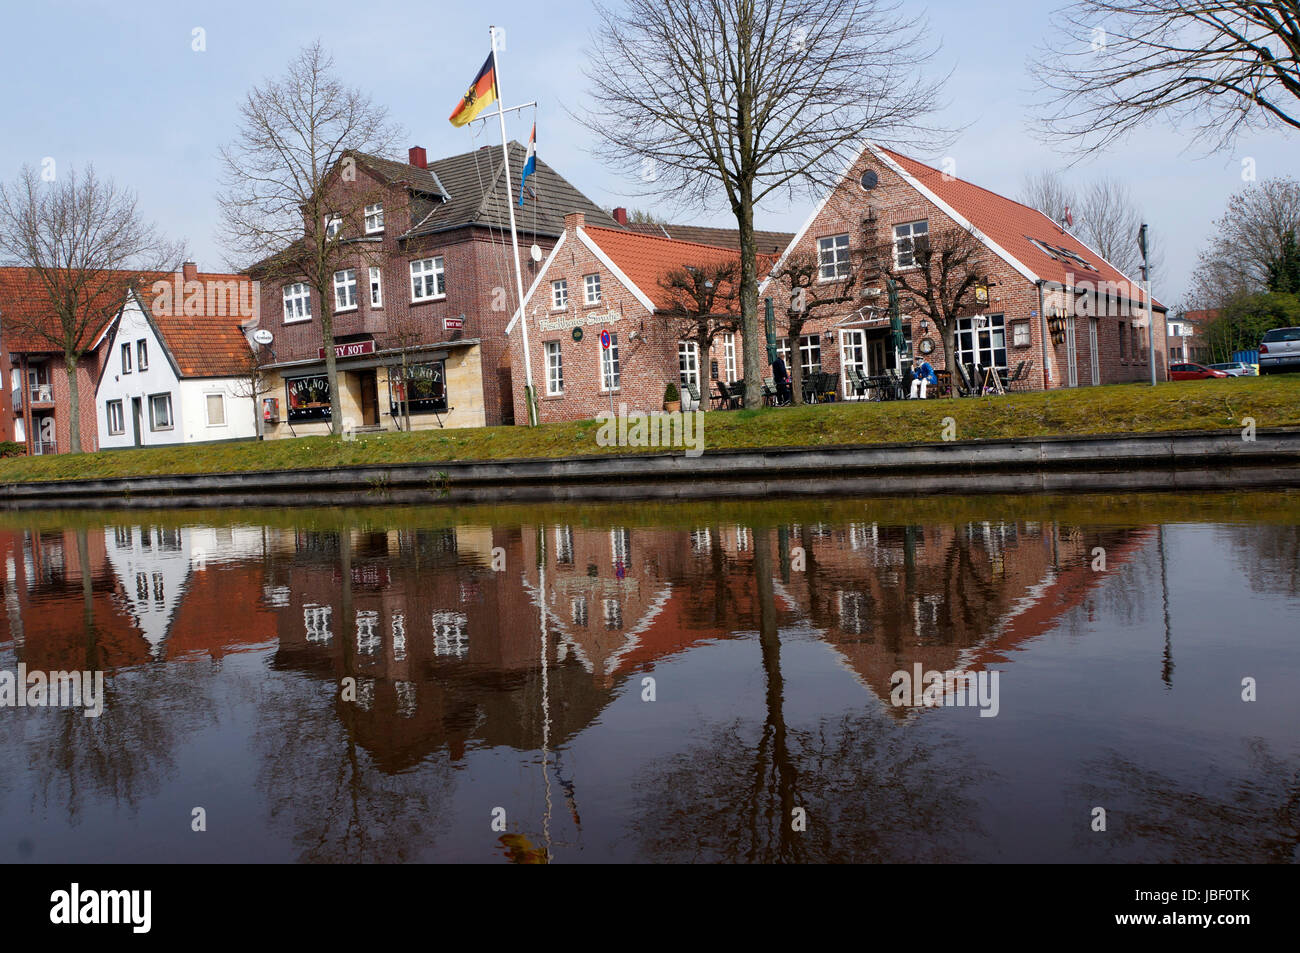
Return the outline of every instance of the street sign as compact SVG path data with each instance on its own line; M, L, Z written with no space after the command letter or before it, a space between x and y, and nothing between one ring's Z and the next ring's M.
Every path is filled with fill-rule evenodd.
M602 330L600 336L600 341L602 349L609 349L611 340L608 330Z
M273 333L268 329L264 329L258 328L252 335L254 342L260 345L270 345L274 339Z
M354 342L334 345L335 358L348 358L375 353L375 342L371 340ZM323 346L318 349L318 357L323 360L327 354Z
M448 317L444 318L444 330L458 330L463 329L463 316L458 317Z

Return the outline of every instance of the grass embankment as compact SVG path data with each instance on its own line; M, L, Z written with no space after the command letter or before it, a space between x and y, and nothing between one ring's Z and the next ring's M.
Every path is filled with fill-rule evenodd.
M957 440L1127 433L1145 433L1241 427L1243 418L1252 417L1259 428L1300 425L1300 374L1171 383L1154 387L1132 384L970 399L863 403L833 403L808 407L710 412L705 417L704 448L709 450L806 446L834 446L941 440L944 417L955 419ZM649 452L658 450L598 446L596 420L537 427L501 427L359 435L350 441L326 437L138 449L0 460L0 483L154 475L278 470L303 468Z

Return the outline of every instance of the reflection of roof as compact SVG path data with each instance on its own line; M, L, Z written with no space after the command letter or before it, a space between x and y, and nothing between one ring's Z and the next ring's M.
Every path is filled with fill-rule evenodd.
M172 619L166 644L167 658L174 659L189 653L203 652L215 659L232 652L246 651L275 642L277 635L275 614L261 605L258 597L265 573L259 562L212 565L190 574L186 591Z
M1120 283L1132 286L1131 298L1143 301L1138 284L1039 211L889 150L879 150L1004 250L1024 265L1040 279L1070 285L1083 281Z

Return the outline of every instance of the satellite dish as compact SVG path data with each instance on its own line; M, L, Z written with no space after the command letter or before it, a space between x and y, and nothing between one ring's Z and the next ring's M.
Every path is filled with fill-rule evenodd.
M533 261L540 263L542 260L542 251L538 245L534 243L530 249L530 256Z
M268 329L258 328L252 335L254 342L260 345L270 345L274 339L273 333Z

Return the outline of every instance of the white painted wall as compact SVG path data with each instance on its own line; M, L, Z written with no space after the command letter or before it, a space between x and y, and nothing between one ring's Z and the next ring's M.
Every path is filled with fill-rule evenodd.
M132 415L132 400L141 398L141 446L148 446L232 439L257 436L252 399L238 396L240 382L232 378L177 378L163 347L136 301L132 299L121 315L109 352L107 365L96 395L96 417L100 448L131 448L135 443ZM171 394L173 425L170 429L152 430L149 397L162 393ZM206 396L211 393L223 394L227 423L217 426L208 425ZM124 433L109 434L108 402L121 399L123 407ZM138 340L145 340L149 358L147 371L138 369ZM127 341L131 346L131 374L124 371L121 345Z

